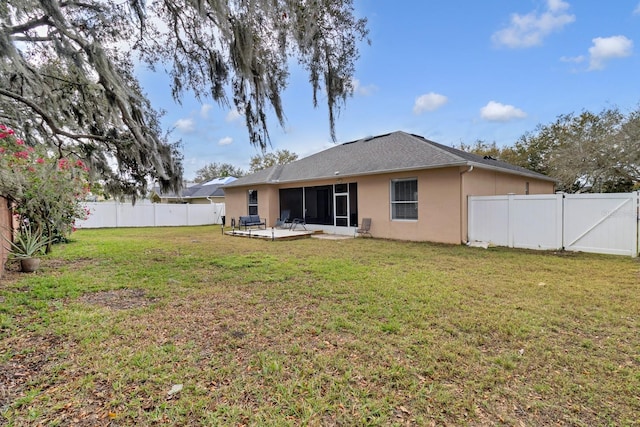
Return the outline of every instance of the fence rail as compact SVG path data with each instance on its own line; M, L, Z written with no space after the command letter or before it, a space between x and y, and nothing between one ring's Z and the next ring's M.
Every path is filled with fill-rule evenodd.
M134 205L130 203L108 202L100 202L96 203L86 203L85 207L91 212L87 219L76 223L76 228L105 228L130 227L177 226L200 225L222 224L222 219L225 214L225 203L199 204L173 204L151 203L138 203Z
M580 251L620 255L638 256L639 232L639 215L640 193L595 194L512 195L504 196L470 196L468 206L468 241L490 242L500 246L521 248Z

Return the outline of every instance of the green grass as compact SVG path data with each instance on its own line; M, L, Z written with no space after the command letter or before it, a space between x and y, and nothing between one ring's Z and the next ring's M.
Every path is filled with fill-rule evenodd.
M371 239L271 241L222 236L218 227L188 227L182 228L86 230L75 233L72 243L56 247L37 274L10 273L0 283L0 424L16 425L248 425L272 426L301 425L640 425L640 265L637 260L624 257L475 248ZM167 395L174 384L183 384L181 393Z

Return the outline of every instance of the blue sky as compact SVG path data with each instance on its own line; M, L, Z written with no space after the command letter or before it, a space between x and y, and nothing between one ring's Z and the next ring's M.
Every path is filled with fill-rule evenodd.
M355 75L356 91L338 117L336 125L338 143L399 130L418 134L445 145L471 144L479 139L505 146L511 145L524 133L534 131L537 125L554 122L558 115L586 110L597 112L616 105L624 112L637 109L640 104L640 6L639 0L593 1L563 0L411 1L355 0L357 15L368 17L371 45L363 44ZM186 178L193 178L197 169L214 162L229 163L247 170L250 158L260 152L249 143L243 117L206 99L200 102L186 94L181 105L173 102L166 77L140 69L138 75L155 108L167 110L162 122L165 128L175 128L171 137L182 139ZM289 85L283 97L287 121L284 130L272 119L270 130L272 149L288 149L303 157L331 147L327 110L321 97L318 109L313 109L311 88L303 71L292 67Z

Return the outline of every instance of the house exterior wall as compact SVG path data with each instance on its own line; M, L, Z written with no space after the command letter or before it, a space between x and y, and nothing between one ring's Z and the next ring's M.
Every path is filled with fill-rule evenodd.
M413 241L427 241L456 244L466 241L467 229L467 195L525 194L527 181L530 194L543 194L554 193L554 183L541 180L476 168L469 172L467 167L450 167L444 168L351 177L338 177L331 179L280 184L225 188L227 223L232 219L248 213L248 189L258 190L258 214L265 219L268 226L272 226L279 216L279 189L319 186L341 183L358 183L358 218L372 218L371 232L374 237ZM391 183L393 179L416 178L418 187L418 220L391 220Z
M0 197L0 277L2 277L4 270L4 266L8 258L9 252L8 244L5 239L11 239L12 218L7 199L3 197Z
M258 214L267 220L267 225L272 226L280 215L279 202L279 189L330 185L340 183L358 183L358 216L360 220L364 217L372 218L371 232L375 237L405 240L459 243L460 205L458 168L453 168L439 169L365 176L338 178L334 179L281 184L234 188L225 188L225 194L227 218L236 218L247 213L248 189L258 190ZM391 179L417 178L418 182L418 220L391 220L391 208L390 201Z
M225 202L226 222L227 226L231 224L231 219L235 219L237 225L239 216L248 215L248 190L254 190L258 191L258 215L265 221L268 226L275 224L276 219L279 215L279 187L271 185L256 185L254 186L225 188Z
M414 241L428 241L448 243L459 243L459 235L460 213L459 205L460 195L458 168L446 168L398 173L394 173L361 177L357 179L358 184L359 202L358 213L360 218L368 217L372 219L371 232L374 237ZM392 220L390 197L392 179L416 178L418 187L418 220Z

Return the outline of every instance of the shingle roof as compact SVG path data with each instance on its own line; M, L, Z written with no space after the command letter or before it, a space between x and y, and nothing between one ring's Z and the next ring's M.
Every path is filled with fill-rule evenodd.
M517 174L550 181L555 180L547 176L497 160L483 157L439 144L420 136L398 131L392 133L376 136L342 144L288 164L275 166L241 178L225 186L227 187L324 179L338 176L342 177L455 166L474 166Z

